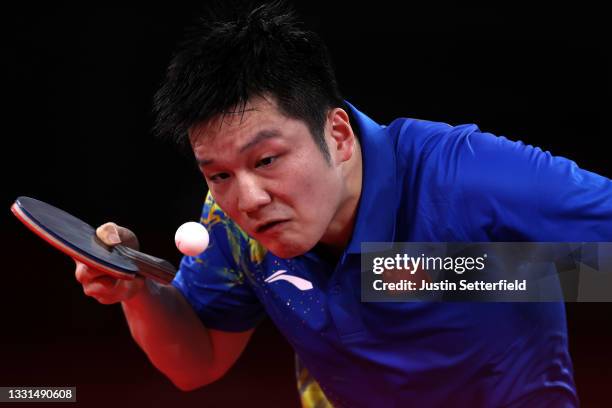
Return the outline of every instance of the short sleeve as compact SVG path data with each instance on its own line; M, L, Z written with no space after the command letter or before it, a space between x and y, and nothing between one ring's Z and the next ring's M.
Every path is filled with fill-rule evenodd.
M201 221L210 233L210 243L206 251L195 257L187 256L183 257L179 269L172 283L185 297L206 327L220 330L236 332L243 331L253 328L265 317L265 311L249 283L244 268L248 266L243 262L235 262L243 251L240 238L235 236L235 228L231 227L232 222L208 193L203 209Z
M456 187L463 206L469 209L466 217L471 227L486 232L490 240L499 241L582 242L612 240L612 180L581 168L574 162L562 157L556 157L535 147L474 130L475 126L454 128L455 136L448 147L450 158L449 184Z

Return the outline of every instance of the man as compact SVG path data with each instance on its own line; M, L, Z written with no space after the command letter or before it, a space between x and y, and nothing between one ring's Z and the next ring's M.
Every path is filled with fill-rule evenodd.
M79 264L75 273L87 294L106 304L121 302L133 337L157 367L184 391L203 386L223 376L240 355L258 322L267 314L294 348L299 359L299 378L303 404L324 404L326 400L337 406L577 406L562 303L364 303L360 301L360 246L362 242L457 241L603 241L612 239L612 182L533 147L483 133L474 125L452 127L445 124L401 118L383 127L341 98L323 43L314 34L302 30L278 3L255 9L235 20L205 22L192 30L171 63L166 81L156 96L157 132L189 144L210 189L201 219L211 233L211 246L198 257L184 257L173 285L160 285L149 280L119 281ZM110 222L98 228L98 234L106 243L139 246L135 234Z

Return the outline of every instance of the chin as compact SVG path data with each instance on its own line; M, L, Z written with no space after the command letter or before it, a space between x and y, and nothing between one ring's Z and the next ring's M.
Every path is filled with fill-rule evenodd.
M284 245L281 243L274 243L271 245L265 247L276 256L280 258L287 259L293 258L305 254L311 247L306 246L293 244L291 245Z

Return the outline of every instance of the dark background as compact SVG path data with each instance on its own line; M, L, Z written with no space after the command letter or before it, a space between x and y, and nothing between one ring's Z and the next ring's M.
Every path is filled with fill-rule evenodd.
M178 5L174 3L143 8L100 6L60 7L26 5L4 13L7 45L3 49L3 64L8 70L3 94L2 199L1 237L3 265L0 304L0 386L76 386L80 405L210 406L259 405L298 406L291 349L269 322L263 323L235 368L222 381L190 393L179 392L154 368L131 339L119 306L103 306L85 296L73 276L73 262L26 230L8 211L17 195L30 195L69 211L95 226L110 219L138 232L143 250L178 264L180 257L172 242L176 228L187 220L197 220L206 188L190 157L151 137L151 101L183 27L191 21L205 2ZM465 6L396 4L377 1L373 4L333 2L296 4L308 26L323 35L333 56L340 84L347 99L382 124L403 115L455 124L476 122L483 130L526 142L574 160L582 167L612 178L607 122L610 118L610 29L603 7L594 4L529 6L510 1L507 6ZM612 379L612 304L567 304L570 343L579 393L584 407L604 406Z

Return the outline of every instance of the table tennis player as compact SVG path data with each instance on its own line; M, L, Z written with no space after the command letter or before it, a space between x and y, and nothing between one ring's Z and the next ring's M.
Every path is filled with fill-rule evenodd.
M121 303L134 339L157 368L182 390L191 390L218 380L233 366L260 321L269 316L296 352L299 389L303 406L384 407L396 406L449 407L577 407L578 401L569 352L564 305L560 302L524 303L360 302L360 246L361 242L612 241L612 181L535 147L480 131L476 125L451 125L403 117L383 126L341 97L325 46L315 34L302 28L285 6L275 3L246 11L236 19L205 19L193 27L173 58L164 83L156 95L157 133L189 145L209 187L201 218L210 234L210 247L198 257L185 256L171 286L143 279L123 282L78 263L75 274L86 294L105 304ZM109 245L121 243L138 248L137 235L125 228L109 222L98 228L98 236Z

